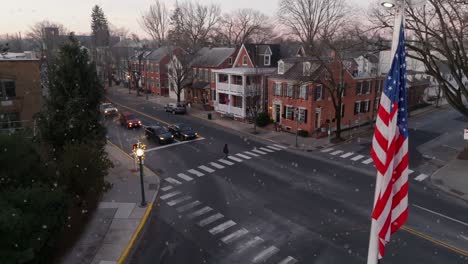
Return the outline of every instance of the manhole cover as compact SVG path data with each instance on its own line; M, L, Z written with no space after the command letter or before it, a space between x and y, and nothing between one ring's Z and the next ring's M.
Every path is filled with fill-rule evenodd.
M156 190L158 185L153 183L151 184L149 184L149 189L152 190Z

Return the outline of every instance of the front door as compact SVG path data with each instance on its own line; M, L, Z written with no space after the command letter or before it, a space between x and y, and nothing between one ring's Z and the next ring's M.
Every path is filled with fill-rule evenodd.
M280 123L281 111L281 106L279 105L275 105L275 121L276 123Z
M317 108L315 112L315 128L318 129L320 128L321 124L321 109L319 108Z

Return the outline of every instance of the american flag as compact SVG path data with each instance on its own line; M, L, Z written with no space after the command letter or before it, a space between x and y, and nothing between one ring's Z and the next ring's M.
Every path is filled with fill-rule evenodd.
M383 258L385 251L385 246L390 240L390 236L395 232L406 222L408 214L408 133L406 87L405 39L403 25L400 28L398 44L389 73L385 82L384 89L381 97L372 145L371 155L377 170L376 191L372 215L371 244L374 236L374 241L379 244L375 248L378 252L378 259Z

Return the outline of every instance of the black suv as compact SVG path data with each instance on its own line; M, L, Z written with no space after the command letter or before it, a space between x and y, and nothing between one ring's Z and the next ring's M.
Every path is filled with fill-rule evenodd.
M169 130L173 135L181 140L185 140L194 139L198 137L198 135L190 126L183 124L176 124L168 126Z
M172 134L166 127L162 126L158 126L154 125L156 126L149 126L145 127L145 134L146 138L151 139L162 144L170 143L174 142L174 137Z

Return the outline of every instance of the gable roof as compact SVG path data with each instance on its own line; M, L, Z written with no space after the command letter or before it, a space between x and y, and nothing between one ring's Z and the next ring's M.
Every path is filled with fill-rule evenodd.
M278 44L258 44L246 43L248 44L244 44L244 46L248 54L251 59L253 64L258 67L276 67L278 61L281 57L280 50L280 45ZM270 65L265 65L264 62L263 56L269 48L271 52L272 52L270 60Z
M280 47L280 52L281 58L286 58L297 57L297 56L303 48L301 44L299 43L293 43L291 44L281 44Z
M158 62L166 56L169 55L174 52L175 49L178 49L176 48L172 48L165 46L166 47L161 47L157 49L152 51L151 53L147 55L146 59Z
M203 48L197 52L196 57L192 63L192 66L216 67L220 65L228 58L234 55L236 48L217 47L215 48L205 47Z
M312 81L317 79L322 71L320 70L323 68L319 62L315 59L311 58L288 58L281 61L293 64L290 68L285 70L284 74L274 74L269 78L276 79L288 80L297 81ZM310 63L311 67L310 72L311 70L310 76L304 76L303 72L305 63Z

